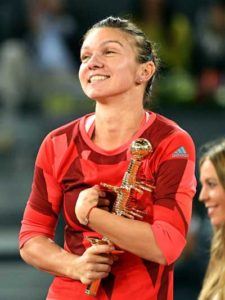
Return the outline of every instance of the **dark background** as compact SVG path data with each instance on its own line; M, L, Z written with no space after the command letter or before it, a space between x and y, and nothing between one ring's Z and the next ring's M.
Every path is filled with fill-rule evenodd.
M149 108L174 120L190 133L195 143L198 158L201 145L213 139L224 136L225 129L225 1L201 0L180 1L176 0L116 0L112 1L98 0L66 1L56 0L0 0L0 279L0 299L5 300L17 299L30 300L44 300L52 276L36 270L22 262L18 253L18 233L23 212L31 187L33 167L38 148L45 135L51 130L94 109L93 103L83 95L77 77L79 62L79 52L81 37L92 24L108 15L117 15L130 18L136 22L156 44L156 48L161 60L161 65L154 87ZM176 265L175 276L175 300L196 300L200 289L207 262L211 229L203 205L198 203L199 184L193 207L193 216L186 249ZM60 221L56 239L61 243L63 222ZM198 169L196 175L198 179Z

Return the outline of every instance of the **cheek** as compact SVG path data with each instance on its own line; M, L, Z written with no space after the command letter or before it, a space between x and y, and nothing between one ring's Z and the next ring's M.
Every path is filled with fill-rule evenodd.
M225 198L221 206L221 216L223 216L225 222Z
M211 219L211 221L212 225L219 226L223 224L224 224L225 220L225 215L221 213L221 214L216 216Z
M135 75L137 71L137 66L134 64L135 63L128 60L124 60L124 61L118 63L117 66L119 72L124 72L121 74L127 73L125 74L130 74L130 76L134 76Z
M214 216L211 221L212 221L212 224L216 225L220 225L224 223L225 221L225 198L224 201L221 203L217 212Z
M78 76L81 83L81 85L84 80L85 70L84 72L84 67L81 65L79 69Z

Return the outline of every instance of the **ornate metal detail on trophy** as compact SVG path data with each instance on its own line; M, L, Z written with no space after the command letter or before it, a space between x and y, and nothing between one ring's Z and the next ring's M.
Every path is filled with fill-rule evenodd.
M148 140L143 138L140 138L133 141L130 148L131 156L131 160L129 164L128 168L123 177L122 181L121 186L116 186L110 185L106 183L101 183L100 186L107 190L116 193L116 199L113 206L112 213L132 219L137 218L143 218L144 212L133 207L132 208L131 201L134 196L134 192L142 193L145 191L152 192L154 186L148 184L142 181L138 181L138 172L144 159L152 152L152 148L151 144ZM89 295L96 296L101 280L96 280L87 286L85 293ZM106 236L101 239L90 237L87 238L92 245L97 244L101 244L112 243ZM122 253L123 251L117 249L112 253L115 254Z
M99 184L104 188L117 194L117 196L113 208L112 212L118 215L127 217L132 219L136 217L141 219L143 216L143 212L131 207L130 202L133 196L134 191L142 194L144 190L147 191L152 192L154 186L145 183L145 182L137 180L137 174L144 158L146 158L152 150L152 147L149 141L143 138L140 138L132 142L130 149L131 153L131 160L127 170L124 175L121 186L115 186L104 183Z

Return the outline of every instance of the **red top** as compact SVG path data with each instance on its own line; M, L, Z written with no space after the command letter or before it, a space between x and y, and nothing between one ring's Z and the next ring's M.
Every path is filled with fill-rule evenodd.
M45 138L39 150L36 161L32 189L24 214L19 239L21 248L28 239L38 235L44 235L54 239L55 231L60 211L62 210L66 221L64 249L78 255L82 254L87 246L85 236L92 233L90 228L79 224L74 213L75 202L80 191L101 182L119 186L130 161L130 145L133 140L140 137L148 139L153 147L153 152L143 162L138 174L140 180L156 186L152 193L146 192L136 198L136 209L144 210L147 214L144 220L150 224L158 244L165 256L168 264L166 266L145 260L130 253L126 252L120 256L118 261L114 263L110 275L103 280L97 298L101 300L108 299L124 300L128 299L139 300L173 300L173 271L174 263L181 253L186 243L186 236L191 217L192 199L195 192L196 182L194 174L195 158L195 151L191 137L173 121L152 112L146 113L147 119L132 139L117 149L110 151L103 150L94 144L90 138L90 133L94 126L94 114L87 115L53 131ZM56 276L48 292L48 300L90 299L90 296L84 294L85 286L79 281Z

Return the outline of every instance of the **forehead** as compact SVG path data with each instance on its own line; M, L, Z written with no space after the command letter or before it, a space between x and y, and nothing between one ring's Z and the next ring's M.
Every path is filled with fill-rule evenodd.
M201 165L200 170L201 174L201 178L214 178L218 179L218 178L215 168L213 164L210 160L211 159L205 159Z
M125 32L120 29L116 28L103 27L101 28L96 28L91 30L87 35L82 45L81 50L86 48L97 47L104 45L108 43L113 42L121 47L125 49L131 49L133 50L135 48L134 43L134 38L129 34Z

